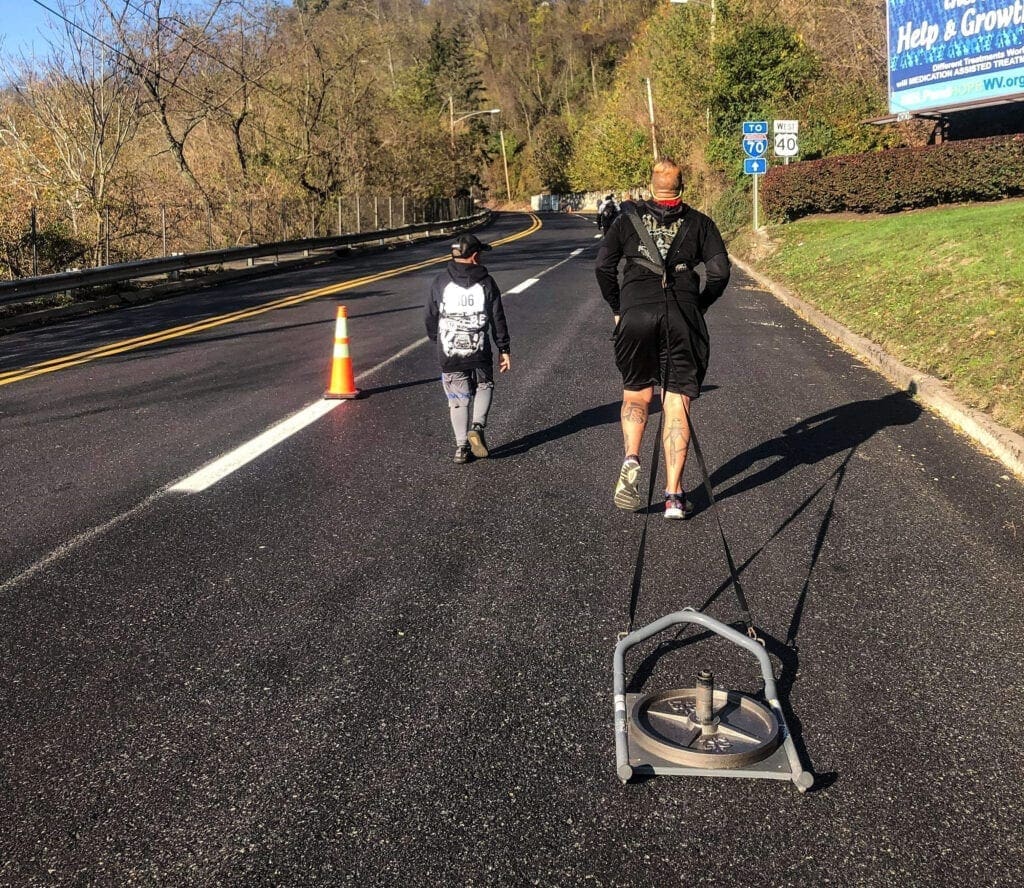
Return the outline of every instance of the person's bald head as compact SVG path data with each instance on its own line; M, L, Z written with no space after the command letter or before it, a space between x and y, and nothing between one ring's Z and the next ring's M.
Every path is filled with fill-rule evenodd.
M681 168L676 162L669 158L663 158L655 164L652 174L651 183L652 196L657 200L672 200L681 197L683 184L683 177Z

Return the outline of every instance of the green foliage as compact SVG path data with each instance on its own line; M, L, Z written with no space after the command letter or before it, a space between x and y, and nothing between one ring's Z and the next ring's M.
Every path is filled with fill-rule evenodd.
M752 219L752 200L746 177L744 179L735 181L723 192L715 204L711 214L725 236L729 237L741 228L751 225Z
M755 21L741 24L715 46L710 102L714 136L708 150L708 158L733 177L742 175L741 125L744 120L788 117L821 70L818 60L793 29L785 25Z
M484 91L482 77L473 60L469 39L461 23L445 31L440 22L436 22L428 40L428 54L422 69L421 89L428 104L441 108L452 99L457 111L475 110L479 105Z
M874 218L819 216L776 227L769 232L779 248L769 260L759 260L759 266L848 327L878 343L910 365L942 377L970 404L990 411L997 420L1024 433L1024 281L1020 274L1022 200L1008 200L995 203L951 206Z
M644 129L623 119L609 109L578 131L574 142L569 177L574 190L600 190L612 187L624 189L645 184L649 181L652 164L649 135Z
M806 160L836 155L857 153L895 146L899 137L884 127L864 125L863 120L880 114L885 108L886 97L883 85L861 81L849 82L825 76L819 81L795 116L800 117L800 158Z
M907 209L956 202L994 199L1024 194L1024 139L1024 135L946 143L934 146L900 149L804 162L771 168L763 181L762 195L769 218L789 220L812 214L846 211L887 213Z

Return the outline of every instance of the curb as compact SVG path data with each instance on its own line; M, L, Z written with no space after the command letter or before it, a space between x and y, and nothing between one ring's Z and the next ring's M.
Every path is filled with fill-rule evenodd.
M940 379L905 365L874 342L854 332L797 296L791 290L760 273L740 259L730 256L731 261L768 291L779 301L867 365L910 394L998 460L1019 479L1024 481L1024 437L999 424L986 414L962 403Z

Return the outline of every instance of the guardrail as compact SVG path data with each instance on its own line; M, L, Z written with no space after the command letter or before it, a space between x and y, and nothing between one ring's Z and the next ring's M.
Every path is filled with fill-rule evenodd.
M169 257L150 259L4 282L0 282L0 305L13 304L48 295L178 272L186 270L291 253L338 247L364 245L421 233L430 236L433 230L442 233L448 229L485 220L491 211L485 210L457 219L413 224L398 229L380 230L368 233L310 238L186 254Z

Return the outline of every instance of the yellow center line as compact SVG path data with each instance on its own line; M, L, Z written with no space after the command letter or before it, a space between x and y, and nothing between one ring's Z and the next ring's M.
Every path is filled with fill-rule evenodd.
M342 292L445 262L450 259L450 254L331 285L280 299L249 309L244 309L101 346L0 373L0 386L68 368L169 340L179 338L283 308L294 306L310 300ZM542 227L541 219L530 213L531 225L522 231L493 242L494 246L504 245L531 235Z

